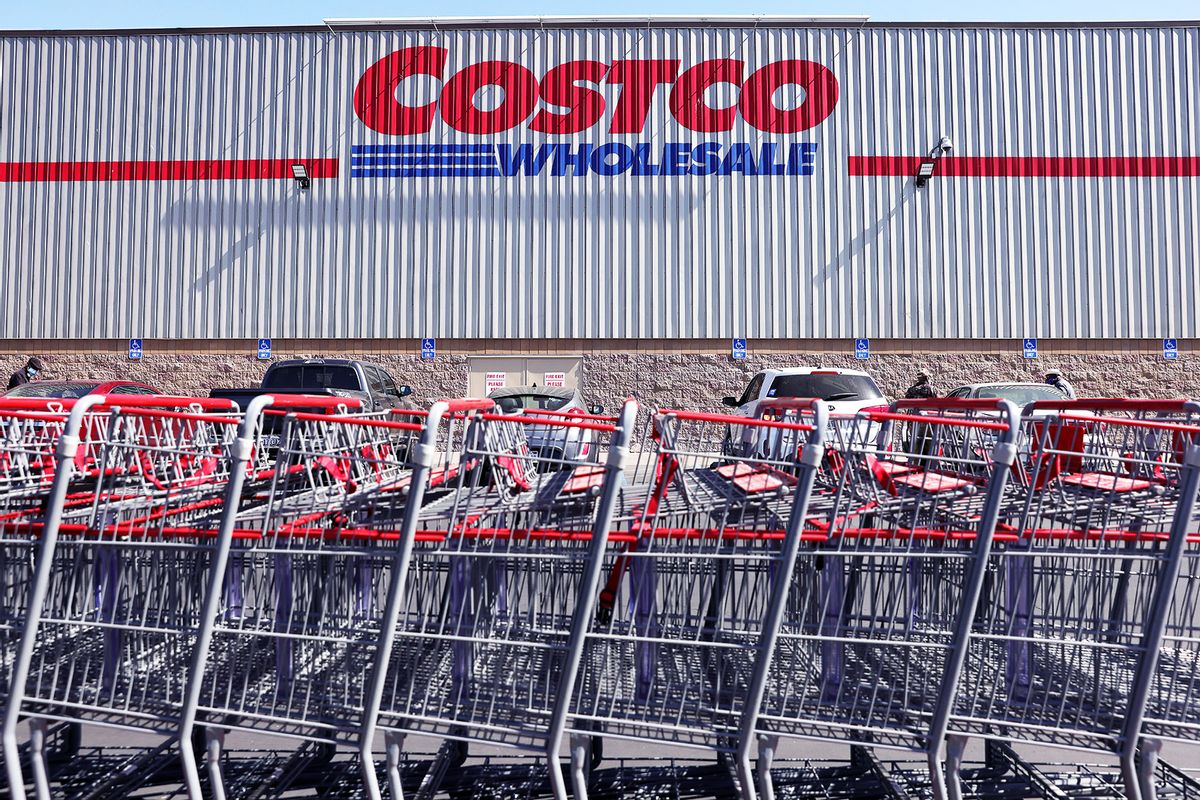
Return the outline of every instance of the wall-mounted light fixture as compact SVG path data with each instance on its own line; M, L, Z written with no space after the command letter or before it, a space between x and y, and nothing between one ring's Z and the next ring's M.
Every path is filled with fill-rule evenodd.
M929 181L935 172L938 159L951 150L954 145L948 136L942 136L939 141L926 157L921 160L915 179L915 183L918 188L923 188Z
M932 159L927 158L922 160L918 168L916 179L916 185L919 189L925 186L934 173L936 162Z
M310 178L305 164L301 163L291 164L292 174L300 190L307 190L310 186Z

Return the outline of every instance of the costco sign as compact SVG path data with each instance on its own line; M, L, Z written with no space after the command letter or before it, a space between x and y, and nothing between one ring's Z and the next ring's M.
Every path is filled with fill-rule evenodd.
M702 135L732 132L739 118L751 128L777 138L806 132L830 116L838 100L838 82L830 69L816 62L797 59L775 61L751 70L742 59L724 58L685 65L678 59L575 60L555 65L539 76L519 63L495 60L476 62L448 75L448 49L421 45L396 51L375 62L361 77L354 92L354 112L364 125L379 134L395 137L427 137L439 124L466 137L486 137L518 129L554 136L592 135L598 139L643 135L655 96L666 91L670 114L683 130ZM351 175L362 177L565 175L812 175L817 144L758 140L752 142L693 141L643 142L607 141L572 144L420 144L406 143L353 145ZM401 83L416 78L440 84L425 103L401 99ZM714 86L733 96L733 102L720 106L710 100ZM803 98L792 106L778 99L789 92Z
M605 97L595 88L604 83L620 87L607 132L614 134L641 134L655 93L660 86L670 87L669 106L674 119L690 131L705 133L730 131L738 114L751 126L766 133L793 134L812 128L830 115L838 99L838 84L830 69L809 60L774 61L746 75L745 62L732 58L704 61L681 70L679 59L620 60L609 64L588 60L569 61L552 68L539 78L523 65L505 61L486 61L468 66L446 77L447 48L427 46L396 50L370 67L357 83L353 108L362 122L379 133L401 136L428 134L437 115L453 130L472 135L498 134L523 124L533 131L548 134L575 134L594 128L606 113ZM439 100L418 106L403 105L396 97L401 82L413 76L427 76L444 81ZM740 90L736 106L714 109L703 100L706 89L719 84L731 84ZM805 100L795 108L782 109L773 102L776 91L792 84L805 90ZM504 93L496 107L485 110L475 103L479 91L494 86Z

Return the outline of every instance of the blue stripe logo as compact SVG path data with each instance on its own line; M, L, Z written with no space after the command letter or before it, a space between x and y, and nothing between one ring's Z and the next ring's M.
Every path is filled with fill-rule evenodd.
M419 144L387 144L383 145L351 145L351 177L366 178L409 177L495 177L501 174L497 164L495 147L491 145L466 144L462 145L450 144L423 145Z

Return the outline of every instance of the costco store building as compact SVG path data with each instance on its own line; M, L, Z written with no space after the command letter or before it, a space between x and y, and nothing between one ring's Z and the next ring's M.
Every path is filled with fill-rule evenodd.
M765 365L864 365L894 394L923 366L942 392L964 382L1037 376L1053 365L1086 394L1200 394L1193 366L1200 336L1200 27L1195 23L1079 25L883 25L860 19L679 19L399 20L284 29L0 33L0 349L9 372L29 353L44 355L53 377L134 377L173 391L252 383L262 374L256 341L270 337L273 358L334 354L382 362L421 396L480 392L489 371L516 385L559 373L605 404L633 389L651 402L712 406ZM747 339L747 360L730 357L733 338ZM436 339L435 360L421 361L421 339ZM128 359L129 339L143 339L142 361ZM1179 358L1164 359L1164 338L1178 339ZM1038 359L1023 358L1025 338L1038 339ZM869 338L869 359L853 358L858 338Z

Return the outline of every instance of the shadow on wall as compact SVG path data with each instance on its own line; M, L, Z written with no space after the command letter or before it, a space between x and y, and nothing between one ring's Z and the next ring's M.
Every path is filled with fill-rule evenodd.
M192 287L198 291L209 289L223 274L255 264L247 258L269 233L302 229L311 237L322 235L313 220L334 219L341 223L348 219L346 207L354 209L356 228L381 230L415 218L445 219L450 211L466 232L492 227L504 237L516 218L547 226L567 226L578 221L581 196L609 222L599 235L652 239L640 225L627 225L626 220L703 217L709 213L711 186L691 180L661 182L607 181L586 186L567 176L547 184L508 180L498 192L488 183L461 184L429 179L366 180L344 176L334 181L320 181L303 194L288 181L245 190L263 192L261 196L238 199L224 196L227 187L214 188L202 196L194 192L173 202L159 221L161 228L191 235L192 248L198 249L212 240L228 241L215 260L201 267ZM883 230L899 209L898 205L889 216L855 239L817 277L863 247ZM697 239L706 235L711 226L695 225L690 229ZM718 205L711 213L721 213Z
M195 264L198 274L192 286L195 291L207 291L225 272L232 272L262 240L268 231L275 229L292 230L298 228L296 216L300 208L299 198L290 195L233 201L229 201L215 193L205 198L187 196L174 201L159 220L160 227L179 233L191 234L194 248L211 243L194 235L202 231L209 237L230 240L214 261L206 265ZM275 214L281 205L283 214Z
M915 181L906 179L897 200L883 217L851 239L849 243L827 263L814 271L811 278L815 282L823 282L829 279L833 274L851 263L860 256L867 246L874 244L883 232L891 227L892 222L910 200L914 199L917 192Z
M692 180L640 181L630 178L596 182L572 177L470 182L399 178L382 180L350 178L347 170L338 180L318 181L303 193L290 181L254 182L246 186L213 186L190 191L171 204L158 223L193 250L183 254L181 267L194 269L193 291L207 294L230 275L249 282L273 264L261 247L283 248L319 271L321 252L346 250L352 236L360 247L388 248L402 257L404 247L425 249L427 258L444 259L456 240L474 237L487 240L493 248L515 250L517 242L537 238L531 228L559 229L568 252L598 246L610 251L624 239L629 254L663 246L655 226L638 224L642 219L711 220L727 212L710 182ZM919 191L908 178L896 191L866 191L863 197L892 199L890 207L845 244L826 264L816 266L808 279L815 285L829 283L843 270L862 266L861 255L889 233ZM574 241L581 205L596 210L590 243ZM638 258L616 259L608 268L627 271L631 282L652 267ZM426 219L435 221L426 242L411 242L416 237L400 235L410 222ZM698 242L729 226L694 223L681 229ZM254 302L270 304L277 289L274 280L262 286L268 296L254 298ZM775 202L786 202L800 187L781 187ZM461 236L443 236L437 226L456 226ZM778 280L790 259L782 258L772 268ZM430 277L413 281L413 291L436 289L425 285ZM216 256L206 263L195 258L210 253ZM406 258L413 264L421 262L414 253ZM354 230L342 232L352 219ZM327 219L334 228L321 227ZM389 242L378 238L386 231Z

